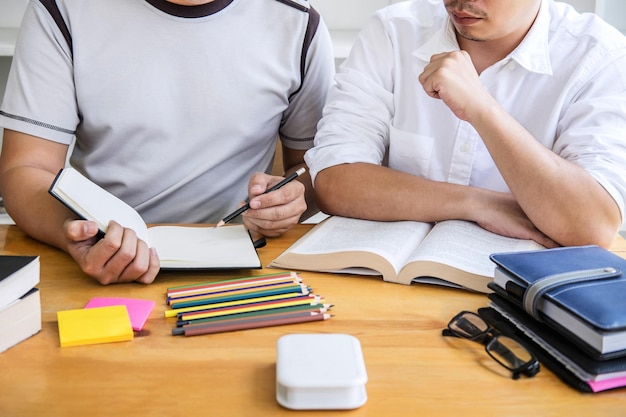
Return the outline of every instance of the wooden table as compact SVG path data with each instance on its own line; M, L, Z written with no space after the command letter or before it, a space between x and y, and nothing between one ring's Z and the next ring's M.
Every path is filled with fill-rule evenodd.
M475 310L489 303L484 295L426 285L407 286L382 282L380 278L302 272L303 280L334 305L333 318L327 321L193 337L172 337L173 319L164 319L166 287L225 278L275 272L270 270L200 273L161 273L152 285L130 284L102 286L83 274L67 254L27 238L16 226L0 226L0 254L40 254L43 327L39 334L0 354L0 417L113 416L280 416L300 413L309 416L499 416L609 416L626 415L626 389L584 395L566 386L545 368L533 379L511 380L485 353L482 346L470 342L442 337L441 332L451 317L461 310ZM292 333L346 333L356 336L362 344L368 376L366 404L357 410L299 412L282 408L275 400L275 366L276 342L280 336ZM93 296L132 297L156 300L157 304L145 328L133 341L66 348L59 347L56 311L83 307ZM302 224L280 239L270 239L267 246L258 252L266 265L310 227ZM613 250L626 257L626 243L618 239Z

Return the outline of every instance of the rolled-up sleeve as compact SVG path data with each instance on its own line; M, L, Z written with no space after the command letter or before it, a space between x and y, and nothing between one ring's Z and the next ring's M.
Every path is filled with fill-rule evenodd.
M559 135L552 149L562 157L582 167L602 185L617 203L622 216L622 229L626 227L626 51L614 51L603 56L600 63L586 74L589 81L584 83L580 90L572 89L577 93L572 98L572 104L565 108L559 123Z
M389 127L393 112L392 78L394 63L393 52L389 38L380 19L374 15L361 32L348 59L344 63L329 94L323 117L319 125L314 148L308 151L305 157L313 179L321 170L338 164L359 162L380 163L383 159L389 140Z

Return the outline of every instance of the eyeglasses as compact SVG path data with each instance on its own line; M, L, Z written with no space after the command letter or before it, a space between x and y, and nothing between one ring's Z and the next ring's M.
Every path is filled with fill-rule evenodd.
M478 314L467 311L463 311L458 314L448 323L448 327L442 331L442 336L453 336L468 339L483 344L487 353L497 362L504 367L512 372L512 379L518 379L522 373L530 378L538 373L540 369L539 363L532 353L519 342L511 338L498 333L481 318Z

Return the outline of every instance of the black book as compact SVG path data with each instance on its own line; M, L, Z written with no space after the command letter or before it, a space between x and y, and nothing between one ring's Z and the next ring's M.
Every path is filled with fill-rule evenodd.
M569 385L581 391L590 392L626 386L626 357L621 357L603 360L593 359L577 345L557 332L551 327L532 318L523 311L502 296L494 293L488 295L491 301L490 308L481 309L481 315L497 329L507 335L521 339L547 368L551 369L557 376Z
M19 299L39 283L40 275L39 256L24 256L0 255L0 310Z

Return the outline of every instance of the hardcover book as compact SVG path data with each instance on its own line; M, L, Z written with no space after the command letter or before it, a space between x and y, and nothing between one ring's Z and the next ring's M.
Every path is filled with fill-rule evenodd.
M600 381L615 380L626 377L626 357L619 357L602 360L593 359L577 345L544 323L537 322L505 298L493 292L489 297L491 301L490 307L495 309L512 324L557 360L573 372L580 380L588 382L593 381Z
M17 300L38 284L40 279L40 265L38 256L24 256L0 255L0 308L1 308Z
M0 353L24 341L39 332L42 326L41 317L41 313L40 294L38 288L32 288L27 293L22 295L21 297L0 309Z
M578 246L514 253L501 253L492 255L493 261L498 265L494 275L493 289L503 294L520 308L527 310L533 303L529 303L528 296L532 288L545 283L544 290L535 291L537 319L545 322L577 344L595 358L604 358L622 355L626 349L626 304L623 299L626 292L626 260L598 246Z

